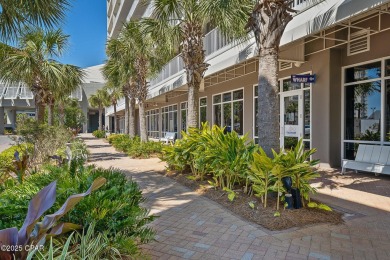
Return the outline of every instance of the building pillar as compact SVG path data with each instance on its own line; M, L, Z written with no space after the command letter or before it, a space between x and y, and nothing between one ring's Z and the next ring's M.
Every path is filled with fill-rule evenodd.
M0 135L3 135L4 134L5 126L4 115L5 117L4 111L4 107L0 107Z
M105 128L104 130L108 130L111 134L112 131L110 122L110 116L105 116L105 118L104 122Z
M14 109L8 109L10 110L6 110L7 118L7 124L14 128L15 130L16 126L16 110Z

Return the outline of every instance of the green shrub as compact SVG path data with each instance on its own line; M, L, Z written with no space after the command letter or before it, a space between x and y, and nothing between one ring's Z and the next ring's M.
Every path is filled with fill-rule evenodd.
M121 134L116 134L114 135L110 135L108 138L109 143L113 145L119 151L127 153L130 157L137 158L149 158L153 154L161 154L163 145L159 142L141 142L140 138L137 136L133 138L130 138L129 135Z
M21 144L19 145L15 145L8 148L0 153L0 172L6 168L6 167L10 167L12 166L12 162L14 159L14 154L17 150L19 152L20 156L24 156L22 155L31 152L33 145L31 144Z
M60 168L52 166L48 166L45 172L29 176L22 184L11 187L0 193L0 229L7 228L12 226L21 227L26 214L29 200L41 189L53 181L58 179L57 188L57 198L56 203L52 208L58 208L66 199L70 195L81 192L88 188L94 179L98 177L106 177L107 183L88 197L82 200L76 207L62 219L66 222L80 224L87 228L90 223L96 222L95 230L98 232L106 232L112 243L116 242L123 252L128 252L134 250L128 246L136 242L133 241L147 242L153 238L153 231L145 225L152 221L154 217L148 215L148 211L140 205L144 200L141 191L136 183L127 179L120 171L111 169L110 170L96 169L92 166L87 167L73 177L65 167Z
M44 124L40 124L33 119L22 116L18 117L17 124L18 122L17 133L21 138L22 142L26 143L30 143L34 145L33 149L30 155L30 160L29 164L30 168L40 167L44 163L48 162L50 156L57 155L59 149L65 149L65 145L72 140L72 132L68 129L62 126L51 126Z
M252 154L257 150L257 146L253 142L249 142L246 135L241 137L234 132L224 134L224 129L214 125L211 130L205 122L201 130L195 129L190 129L189 134L182 132L183 138L179 140L172 146L167 146L163 148L162 160L166 161L169 167L180 170L190 169L192 174L197 178L203 179L204 175L211 174L216 186L222 188L233 189L234 185L239 184L244 184L246 193L249 187L248 171L253 159Z
M94 131L93 131L92 135L96 137L97 138L105 138L106 133L105 132L104 130L96 130Z

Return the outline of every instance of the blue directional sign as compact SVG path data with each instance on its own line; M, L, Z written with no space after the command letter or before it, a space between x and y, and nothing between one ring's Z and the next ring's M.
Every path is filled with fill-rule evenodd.
M312 74L314 75L291 75L291 82L294 83L315 83L316 81L316 74Z

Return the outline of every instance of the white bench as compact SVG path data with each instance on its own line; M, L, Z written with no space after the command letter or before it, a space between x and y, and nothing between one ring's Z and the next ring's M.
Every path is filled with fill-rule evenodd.
M390 174L390 146L368 145L360 144L357 152L355 160L351 160L343 159L342 174L344 174L346 169L352 169L356 171L354 172L361 171L372 172L376 175L383 174Z
M176 133L174 132L166 132L164 137L162 138L160 138L160 142L165 142L167 144L170 142L174 143L177 137Z

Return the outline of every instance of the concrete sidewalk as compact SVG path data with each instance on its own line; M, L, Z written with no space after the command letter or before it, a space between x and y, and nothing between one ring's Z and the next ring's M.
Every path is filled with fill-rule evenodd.
M390 198L384 194L375 194L375 188L369 185L373 183L382 185L381 177L376 181L370 181L370 176L360 175L353 177L343 176L332 179L336 174L330 172L315 183L319 188L318 198L341 211L346 213L346 224L334 226L326 224L317 225L278 232L271 232L259 226L246 221L216 203L193 192L169 178L156 173L165 169L165 164L156 158L143 160L131 159L117 151L108 144L87 134L82 136L91 151L91 163L107 168L112 167L119 168L139 183L148 202L144 205L151 208L151 213L161 216L151 224L157 232L157 241L143 246L146 252L151 255L153 259L390 259ZM385 178L385 185L389 184L390 180ZM386 186L383 190L388 190L390 186ZM355 189L360 183L360 190Z

